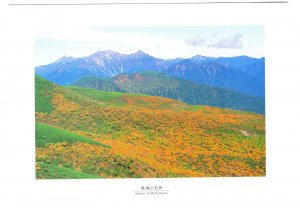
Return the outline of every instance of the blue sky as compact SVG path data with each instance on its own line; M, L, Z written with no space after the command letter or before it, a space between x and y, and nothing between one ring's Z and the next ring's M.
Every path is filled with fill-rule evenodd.
M120 53L129 54L141 50L153 56L166 59L180 57L187 58L199 54L199 55L219 57L220 56L231 56L246 55L259 58L264 56L264 26L200 26L198 27L124 27L102 28L98 27L88 28L65 28L53 30L45 30L38 32L35 38L35 65L41 65L50 63L63 56L81 57L90 55L99 50L112 50Z

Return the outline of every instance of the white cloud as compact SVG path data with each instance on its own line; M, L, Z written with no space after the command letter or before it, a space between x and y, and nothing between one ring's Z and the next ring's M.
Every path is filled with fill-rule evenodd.
M208 47L220 49L222 48L229 49L242 49L243 47L241 40L241 39L243 35L242 33L237 33L232 36L228 37L219 37L217 33L212 34L209 39L207 39L203 37L202 38L198 32L195 36L185 41L189 46L192 46L197 47L195 46L204 47Z
M203 38L198 34L197 33L194 37L186 40L186 43L191 46L205 46L206 41L207 40Z
M238 33L230 37L226 37L228 38L223 37L218 40L219 41L211 42L213 43L208 46L212 47L220 49L220 48L237 49L242 49L243 47L241 40L241 39L243 35L242 33Z

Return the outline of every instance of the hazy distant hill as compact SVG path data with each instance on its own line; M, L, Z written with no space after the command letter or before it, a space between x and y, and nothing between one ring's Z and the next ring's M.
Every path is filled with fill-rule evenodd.
M145 94L155 96L161 96L183 101L189 104L198 105L205 105L249 111L260 113L264 113L264 99L259 97L251 96L239 93L228 89L213 87L207 85L194 83L186 80L172 77L162 74L151 72L146 73L120 74L112 78L106 78L106 79L94 77L84 77L75 82L73 85L78 86L92 88L105 91L126 92L126 93Z

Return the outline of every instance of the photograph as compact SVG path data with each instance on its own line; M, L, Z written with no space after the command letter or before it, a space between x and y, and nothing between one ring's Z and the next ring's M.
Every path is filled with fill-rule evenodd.
M233 26L127 27L92 27L53 32L47 31L34 37L34 46L35 130L35 167L36 179L68 179L161 178L222 177L266 177L265 108L265 74L264 25Z

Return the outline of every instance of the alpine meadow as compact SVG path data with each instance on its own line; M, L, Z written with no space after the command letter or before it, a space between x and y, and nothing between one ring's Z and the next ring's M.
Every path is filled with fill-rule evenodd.
M195 32L209 32L191 38L186 35L192 29L187 29L185 34L176 37L193 56L179 55L175 57L156 57L151 54L139 50L128 54L110 50L98 51L91 55L82 57L62 57L53 62L35 67L35 125L36 179L127 178L153 178L266 176L265 113L265 60L263 56L257 57L238 54L252 49L243 48L247 42L251 44L258 41L247 40L247 30L241 37L223 38L221 34L229 31L222 28L195 28ZM116 29L102 31L120 35L125 31L135 35L152 36L146 29ZM216 55L205 56L193 53L207 50L215 51ZM164 47L159 41L154 41L159 54ZM158 28L154 33L163 38L167 33L159 33L165 28ZM245 29L232 27L232 32ZM57 42L59 48L63 49L62 42ZM226 53L237 52L233 57ZM45 47L39 43L36 49ZM215 31L220 33L215 35Z

